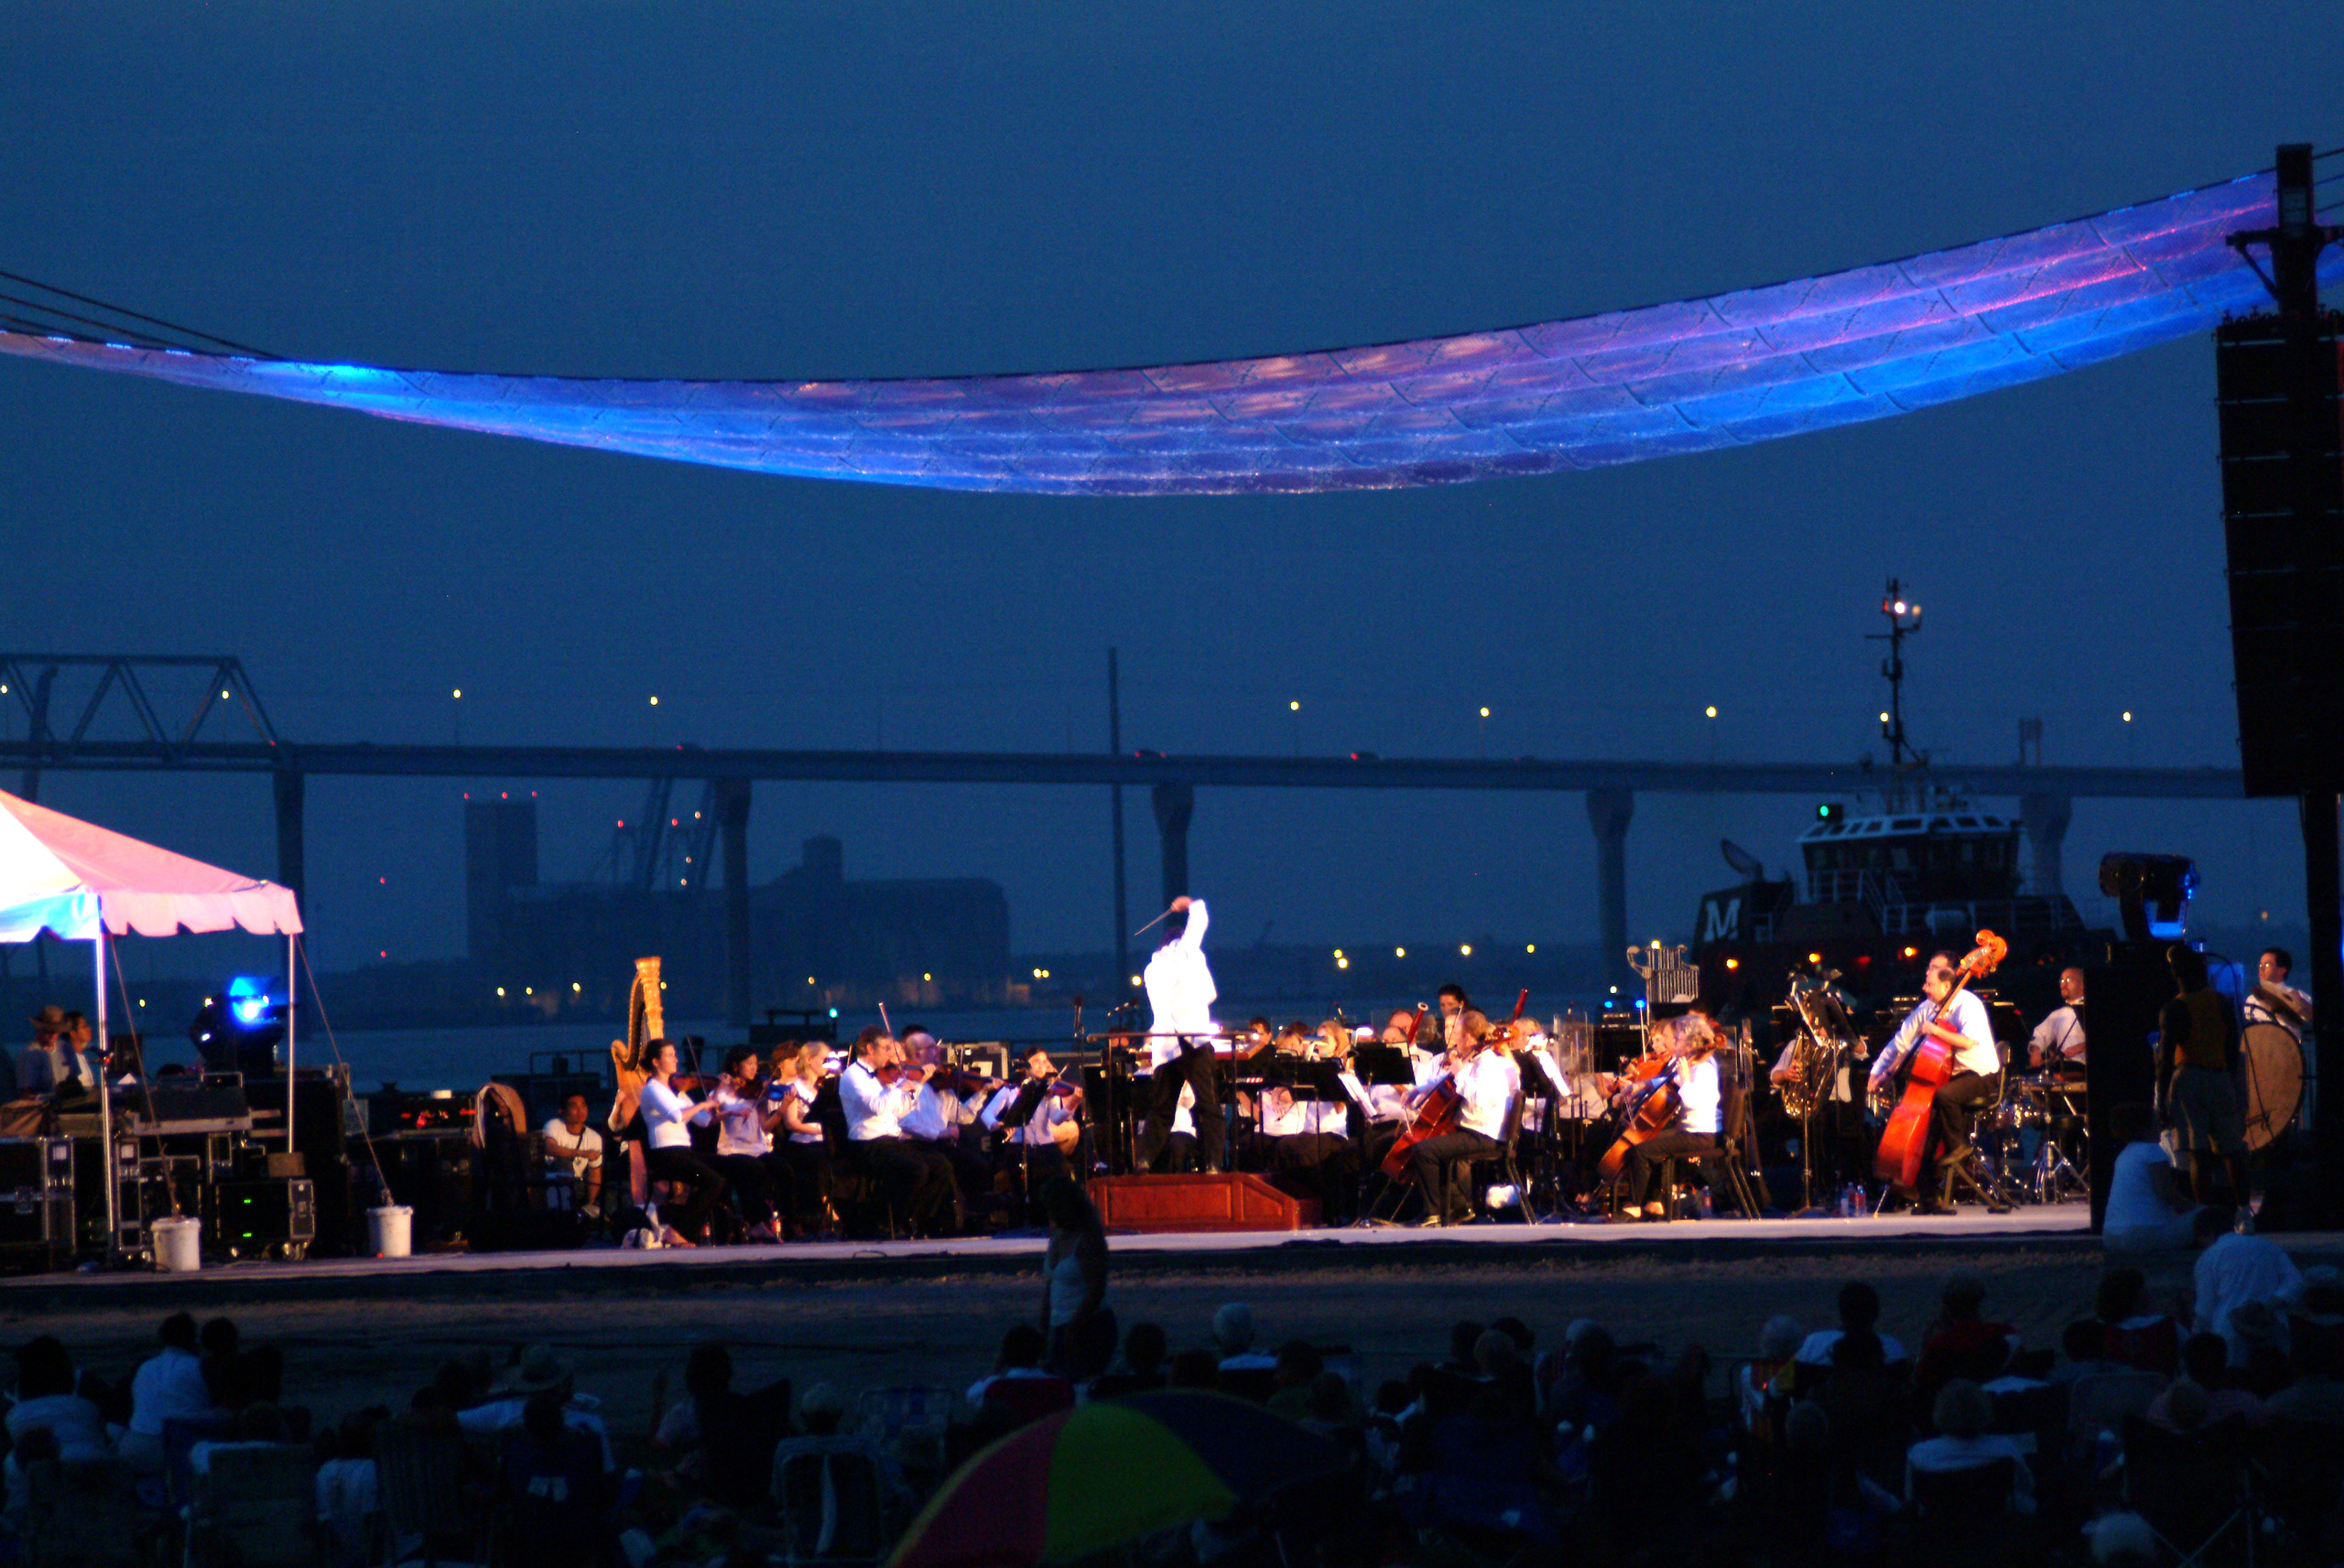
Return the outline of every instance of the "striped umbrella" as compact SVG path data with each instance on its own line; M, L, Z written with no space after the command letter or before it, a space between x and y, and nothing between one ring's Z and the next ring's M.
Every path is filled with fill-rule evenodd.
M1053 1414L1004 1438L972 1457L943 1485L913 1522L889 1562L889 1568L1013 1568L1069 1561L1192 1521L1222 1519L1241 1502L1342 1467L1342 1455L1330 1443L1255 1405L1215 1393L1168 1390L1092 1403Z

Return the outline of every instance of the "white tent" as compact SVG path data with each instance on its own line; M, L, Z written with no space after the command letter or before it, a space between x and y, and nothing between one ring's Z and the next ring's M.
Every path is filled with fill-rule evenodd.
M134 932L154 936L243 929L257 935L284 935L287 939L287 1147L292 1148L292 1085L294 1043L291 1004L297 939L303 929L294 892L286 887L225 871L0 792L0 942L31 942L44 928L60 938L92 941L96 996L95 1039L102 1055L106 1043L106 938ZM100 1069L102 1159L114 1161L109 1076ZM117 1189L110 1168L105 1188L109 1249L114 1244Z

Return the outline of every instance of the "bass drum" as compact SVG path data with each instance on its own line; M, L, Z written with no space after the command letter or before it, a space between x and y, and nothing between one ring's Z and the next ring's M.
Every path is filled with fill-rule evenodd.
M2246 1025L2241 1041L2245 1140L2251 1152L2266 1148L2293 1127L2301 1108L2305 1070L2303 1046L2288 1030L2275 1022L2259 1022Z

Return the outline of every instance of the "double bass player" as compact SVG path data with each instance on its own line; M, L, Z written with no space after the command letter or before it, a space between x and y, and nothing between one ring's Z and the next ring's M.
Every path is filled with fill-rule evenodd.
M1931 954L1923 979L1924 1000L1906 1018L1873 1063L1868 1082L1876 1098L1926 1036L1951 1053L1952 1072L1931 1094L1929 1129L1924 1156L1934 1153L1938 1179L1919 1203L1919 1213L1950 1213L1954 1173L1973 1152L1967 1135L1968 1106L2000 1095L2002 1068L1986 1004L1969 989L1958 988L1962 966L1949 951Z

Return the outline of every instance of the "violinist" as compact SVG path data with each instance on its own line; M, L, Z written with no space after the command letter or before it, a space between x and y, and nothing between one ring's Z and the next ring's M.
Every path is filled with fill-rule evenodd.
M899 1042L874 1025L860 1032L852 1044L851 1063L840 1077L840 1094L848 1128L850 1153L916 1232L932 1234L952 1222L956 1191L949 1161L939 1150L919 1144L904 1134L901 1119L916 1108L919 1087L929 1075L928 1068L902 1065Z
M1083 1100L1080 1087L1061 1082L1046 1047L1035 1044L1023 1050L1014 1081L994 1092L979 1115L982 1127L1006 1134L994 1158L1004 1177L1022 1171L1033 1193L1052 1175L1065 1173L1080 1181L1089 1167L1083 1153L1085 1135L1080 1120Z
M991 1168L982 1150L962 1130L978 1125L978 1108L986 1096L982 1089L964 1101L961 1087L967 1076L945 1065L943 1046L932 1032L916 1023L906 1028L901 1037L905 1055L910 1065L925 1069L928 1076L920 1084L913 1109L901 1119L904 1134L921 1146L942 1152L951 1168L955 1183L954 1211L964 1218L969 1199L991 1190Z
M646 1135L646 1171L652 1179L689 1188L691 1197L668 1225L693 1246L705 1239L707 1220L727 1188L725 1178L691 1149L689 1125L707 1125L715 1113L711 1106L689 1099L674 1088L678 1056L674 1043L662 1039L650 1042L644 1054L648 1076L641 1093L640 1107Z
M754 1046L736 1044L727 1052L722 1073L709 1100L719 1125L717 1151L711 1162L738 1195L751 1241L779 1242L783 1238L772 1197L776 1184L772 1133L781 1121L782 1107L768 1097Z
M1961 964L1950 952L1941 951L1930 955L1924 976L1924 1000L1905 1019L1874 1061L1868 1084L1873 1096L1883 1093L1900 1065L1911 1054L1925 1032L1951 1051L1953 1072L1931 1095L1929 1148L1936 1152L1937 1166L1943 1173L1939 1187L1919 1205L1922 1213L1950 1213L1953 1173L1973 1152L1967 1135L1968 1106L2000 1095L2002 1068L1986 1004L1966 987L1954 995ZM1949 995L1954 999L1944 1023L1930 1022Z
M1405 1104L1416 1108L1441 1085L1452 1085L1461 1102L1457 1130L1438 1134L1416 1145L1411 1152L1415 1180L1429 1212L1421 1224L1426 1227L1459 1226L1475 1217L1467 1186L1472 1162L1502 1154L1501 1136L1513 1101L1520 1092L1519 1070L1503 1049L1485 1049L1490 1033L1489 1020L1477 1010L1468 1008L1454 1016L1454 1039L1444 1066L1406 1096Z
M1656 1047L1671 1059L1676 1113L1673 1124L1633 1143L1627 1152L1622 1179L1631 1207L1639 1207L1644 1221L1663 1221L1669 1216L1659 1187L1663 1167L1670 1159L1715 1153L1721 1124L1721 1090L1716 1054L1719 1044L1711 1022L1695 1011L1655 1024Z
M803 1238L827 1227L832 1190L828 1138L813 1109L829 1073L829 1048L819 1040L798 1044L787 1055L777 1058L776 1078L766 1093L778 1105L781 1137L776 1152L789 1179L789 1213L796 1235Z

